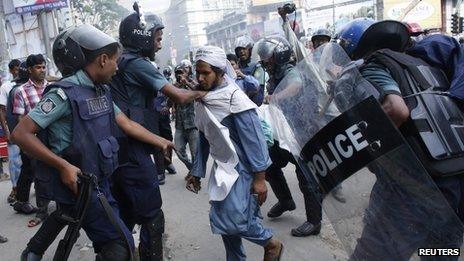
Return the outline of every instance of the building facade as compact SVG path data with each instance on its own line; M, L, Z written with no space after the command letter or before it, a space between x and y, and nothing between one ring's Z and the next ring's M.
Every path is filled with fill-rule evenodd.
M163 15L166 25L164 32L164 56L169 55L169 56L176 55L175 59L178 63L182 59L191 57L194 51L200 46L207 44L207 37L205 28L210 24L223 19L224 15L235 11L244 10L246 7L246 0L172 0L171 5L167 12Z

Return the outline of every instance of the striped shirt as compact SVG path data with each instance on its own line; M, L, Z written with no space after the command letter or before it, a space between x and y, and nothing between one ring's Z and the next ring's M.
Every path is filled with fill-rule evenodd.
M45 79L42 86L35 84L30 78L29 81L22 85L17 88L14 98L13 105L13 113L20 115L25 115L38 104L42 97L44 91L48 83Z

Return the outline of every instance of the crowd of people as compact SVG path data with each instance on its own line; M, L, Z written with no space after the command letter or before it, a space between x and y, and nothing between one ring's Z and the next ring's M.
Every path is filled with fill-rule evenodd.
M313 88L317 98L315 108L301 109L310 113L316 112L326 125L354 104L341 101L348 98L334 95L341 83L343 73L331 82L322 82L320 86L306 86L298 65L304 62L314 75L321 75L320 66L328 44L338 45L357 66L360 74L377 92L376 97L382 109L415 150L409 137L416 137L410 126L413 106L404 96L417 94L404 91L413 83L403 69L413 65L431 66L444 72L449 84L436 89L455 99L442 104L460 101L463 97L460 79L464 62L460 45L454 38L440 34L425 37L404 23L393 21L374 21L367 18L355 19L334 35L325 29L318 30L311 38L298 39L287 20L287 12L279 7L284 35L267 36L255 43L248 35L237 38L234 53L227 53L219 47L205 46L199 48L191 61L184 60L174 67L166 66L161 70L154 62L156 54L162 47L164 25L157 16L149 25L136 5L134 12L121 21L118 41L88 24L67 29L58 36L53 46L54 61L63 78L59 80L47 81L46 60L41 54L31 55L24 61L12 60L9 67L13 80L2 84L0 91L0 123L8 142L9 171L12 187L8 200L16 212L34 216L28 223L28 227L41 226L20 255L23 261L39 260L65 227L84 230L93 244L97 260L134 260L135 248L141 260L163 260L163 237L165 222L160 187L166 181L165 173L176 174L172 156L173 151L189 171L185 174L186 188L196 194L201 188L201 179L205 178L209 155L213 160L208 187L211 230L222 237L228 261L247 260L242 238L263 247L265 261L280 260L285 246L263 222L258 209L267 199L267 182L278 200L267 213L268 218L276 218L296 208L291 189L288 185L283 170L290 162L294 169L304 201L306 222L290 231L294 237L303 237L320 234L323 202L329 193L340 205L347 202L342 180L329 189L318 183L315 173L303 163L299 153L289 142L289 132L297 135L304 130L281 129L282 124L274 121L272 104L301 94L301 88ZM459 248L462 242L463 197L464 191L463 167L455 161L452 168L426 168L432 183L444 196L449 208L441 210L426 208L416 212L413 198L405 208L405 197L399 199L397 184L383 183L382 177L388 176L388 170L380 165L368 167L378 178L371 193L368 209L375 205L379 210L366 215L361 236L352 254L353 260L409 259L419 247ZM449 211L454 216L446 221L460 226L440 234L410 216L421 214L434 215L435 211ZM389 243L393 226L401 227L402 235L398 242ZM65 260L71 249L60 244L55 256ZM136 248L132 234L135 225L141 225L140 243ZM36 207L29 201L31 184L35 183ZM445 160L461 160L462 151L458 151ZM284 92L279 88L288 81L295 85ZM49 214L48 204L56 201L57 209ZM414 150L424 166L429 166L420 153ZM67 239L72 246L77 238L75 233ZM297 112L281 110L286 117ZM259 60L253 60L252 53L259 55ZM423 122L415 131L425 129ZM406 172L407 167L402 166L398 172ZM0 244L8 239L0 235ZM392 206L397 207L398 213L392 213Z

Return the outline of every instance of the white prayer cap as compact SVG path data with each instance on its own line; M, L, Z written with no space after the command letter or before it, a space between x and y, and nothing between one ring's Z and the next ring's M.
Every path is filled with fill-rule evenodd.
M195 62L202 61L220 69L224 71L226 75L227 75L233 79L237 78L236 77L235 71L230 63L227 59L226 55L223 49L215 46L203 46L198 49L195 56Z

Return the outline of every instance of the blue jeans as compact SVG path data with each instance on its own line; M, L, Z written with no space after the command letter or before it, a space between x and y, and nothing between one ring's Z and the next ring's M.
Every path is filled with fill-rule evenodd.
M10 143L8 145L9 171L10 177L10 179L13 187L16 187L21 169L22 163L20 156L20 150L18 146L14 144Z
M194 160L194 158L197 148L199 136L199 131L195 128L190 129L176 129L175 133L175 137L174 141L177 154L179 158L186 166L188 170L191 170ZM190 160L186 152L186 147L187 143L189 145L191 156Z

